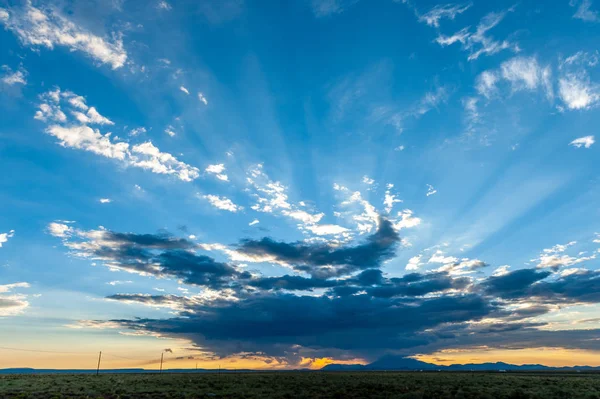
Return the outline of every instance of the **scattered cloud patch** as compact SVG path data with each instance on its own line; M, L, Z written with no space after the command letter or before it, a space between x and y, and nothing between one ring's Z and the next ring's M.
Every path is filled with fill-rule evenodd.
M0 317L6 317L18 315L24 311L29 305L26 294L14 293L12 291L30 287L30 284L26 282L19 282L8 284L0 285Z
M429 11L419 17L419 22L424 22L428 25L438 28L440 27L440 20L446 18L452 20L454 20L456 16L468 10L472 5L472 3L467 3L465 4L452 4L438 5L433 8Z
M427 191L426 196L428 197L437 193L437 191L432 185L428 184L427 185Z
M204 93L199 92L198 94L198 98L203 104L208 105L208 101L206 97L202 94Z
M483 17L475 29L475 31L470 31L470 28L464 28L452 35L448 36L441 34L436 38L436 42L442 46L448 46L456 43L460 43L465 51L469 52L468 60L471 61L478 59L481 55L492 55L507 49L516 52L520 51L518 44L507 39L497 41L489 33L490 30L498 25L505 17L510 12L514 12L514 6L506 10L499 12L492 12Z
M592 0L570 0L569 4L573 7L577 7L577 9L573 17L573 18L582 20L586 22L600 22L600 16L598 11L592 9Z
M581 137L576 139L571 142L570 141L570 145L578 148L584 147L585 148L590 148L595 142L594 136L584 136L586 137Z
M225 197L221 197L214 195L203 195L202 198L206 199L211 205L218 209L224 210L235 213L243 209L244 208L233 203L231 199Z
M77 109L81 109L82 97L70 92L62 92L57 88L40 96L41 102L34 118L47 123L46 133L57 138L63 147L73 148L91 152L102 156L120 161L126 165L145 169L154 173L172 175L183 181L189 182L199 177L199 169L180 161L171 154L162 152L150 141L133 145L127 142L117 140L112 138L110 133L103 134L97 129L92 128L85 123L99 123L101 117L93 107L88 108L89 119L78 118L70 121L60 107L66 105L71 108L72 114L76 113L70 99L77 98Z
M52 50L55 46L63 46L68 48L72 51L79 51L84 53L101 64L109 64L114 70L123 67L127 59L127 53L124 48L120 33L114 34L110 40L100 37L79 26L54 10L37 8L28 3L23 7L13 7L6 9L0 9L0 22L4 24L6 28L14 33L20 40L23 45L34 47L45 47Z
M10 230L9 232L5 233L0 233L0 249L3 245L3 244L7 242L9 238L11 238L14 236L15 232L14 230Z
M27 81L26 80L27 71L21 67L17 71L13 71L11 68L6 65L3 65L2 68L5 72L5 73L1 80L3 84L10 86L16 85L18 84L22 85L26 85Z
M229 181L228 176L225 172L226 168L225 168L224 164L212 164L214 165L209 165L205 170L206 173L212 174L218 179L222 181Z
M190 94L187 88L183 87L185 86L180 86L180 91L181 91L188 95Z
M157 3L157 8L160 10L169 11L173 8L172 7L169 3L164 0L162 0Z

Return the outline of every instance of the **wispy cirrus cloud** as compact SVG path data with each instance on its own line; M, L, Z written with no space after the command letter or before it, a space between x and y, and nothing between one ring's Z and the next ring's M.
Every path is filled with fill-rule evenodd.
M451 35L440 34L436 39L437 43L442 46L449 46L456 43L460 43L463 49L469 53L468 60L471 61L478 59L481 55L492 55L504 50L510 50L514 52L519 52L520 48L518 44L510 39L496 40L488 32L495 27L505 18L507 14L514 11L514 6L504 11L489 13L481 19L473 32L469 27L464 28L457 32Z
M573 16L573 18L582 20L586 22L600 22L600 16L598 11L592 9L592 0L570 0L569 6L578 8Z
M452 20L454 20L456 16L463 13L469 9L472 5L472 3L466 3L462 4L450 4L438 5L434 7L427 12L419 16L419 21L424 22L428 25L438 28L440 27L440 20L446 18Z

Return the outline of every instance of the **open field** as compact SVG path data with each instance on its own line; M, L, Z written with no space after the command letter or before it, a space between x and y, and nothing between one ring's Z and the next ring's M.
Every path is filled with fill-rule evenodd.
M199 398L210 397L233 398L437 398L566 398L600 398L600 374L568 373L477 373L361 372L297 372L230 374L106 374L98 376L90 375L0 375L0 398L154 398Z

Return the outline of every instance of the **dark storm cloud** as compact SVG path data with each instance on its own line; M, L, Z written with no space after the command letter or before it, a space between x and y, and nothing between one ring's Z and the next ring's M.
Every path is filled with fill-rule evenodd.
M166 234L144 234L120 233L109 231L102 231L100 235L84 236L88 241L82 251L83 256L104 261L108 266L121 268L130 271L151 275L162 278L177 278L186 284L195 285L200 285L212 288L221 288L239 279L247 279L252 276L247 272L238 271L235 266L223 262L219 262L211 257L197 254L193 250L197 244L185 239L176 238Z
M167 319L113 320L124 328L190 340L202 350L216 356L241 355L268 358L273 361L298 364L303 357L367 358L373 359L391 351L408 355L452 347L463 348L486 345L490 347L509 348L549 346L600 348L600 341L589 341L591 332L552 332L539 329L546 325L534 319L547 313L557 305L579 302L600 303L600 272L584 271L565 276L545 270L525 269L478 280L447 271L436 271L406 274L400 277L388 277L379 268L384 261L392 258L400 239L390 222L382 219L377 231L360 244L339 246L301 242L291 243L279 242L269 238L242 241L237 250L249 255L268 256L289 264L297 271L307 275L254 276L229 264L197 253L195 243L165 235L125 234L104 231L102 237L85 247L86 255L103 260L107 265L163 277L177 278L185 283L220 290L228 287L227 294L216 298L190 297L171 295L119 294L109 296L110 300L172 307L179 316ZM457 268L478 269L487 266L483 261L456 263ZM507 306L527 302L527 306ZM567 345L565 339L574 340Z
M465 288L470 284L471 280L465 277L459 278L452 277L446 273L430 273L426 274L412 273L399 278L395 278L389 279L389 283L384 284L380 286L367 289L367 294L377 297L408 296L422 296L431 293L445 291L451 289L461 290Z
M312 278L308 278L297 276L284 275L280 277L263 277L254 279L246 283L250 286L264 290L287 290L291 291L298 290L302 290L311 291L317 288L327 288L334 287L340 283L336 280L328 280Z
M426 344L423 339L413 336L419 331L442 324L478 320L497 310L494 305L475 295L420 299L399 299L375 298L364 295L340 298L301 296L286 294L252 295L240 301L220 301L212 305L200 304L188 306L181 317L164 320L125 320L117 321L126 327L154 332L171 336L191 339L210 350L223 355L241 352L259 351L273 355L281 355L284 347L289 351L295 345L316 349L323 348L361 352L372 350L381 350L391 347L407 347ZM232 350L230 343L236 343Z
M504 298L515 298L522 297L530 289L531 285L551 275L551 272L547 271L538 271L534 269L521 269L499 276L493 276L488 278L482 285L486 293L490 295L503 297Z
M181 238L176 238L166 234L143 234L109 232L105 232L105 240L117 243L127 247L137 246L150 249L189 249L195 246L194 242Z
M548 271L540 271L533 269L522 269L500 276L488 278L482 285L486 294L496 296L510 300L523 300L532 299L546 303L560 303L579 302L596 303L600 302L600 272L587 270L578 272L565 276L557 276L551 279L546 279L553 274Z
M219 287L226 285L234 279L246 279L251 277L250 273L246 272L239 272L232 266L228 264L216 261L211 257L203 255L197 255L190 252L178 250L166 251L154 258L154 262L157 262L162 267L161 272L172 275L181 279L185 284Z
M572 301L577 302L597 303L600 302L600 271L583 271L560 278L554 281L544 281L531 287L529 291L529 295L551 302L568 302Z
M364 243L354 246L334 246L329 244L300 242L288 243L276 241L270 238L263 238L259 240L246 239L241 242L238 249L241 252L249 255L270 256L279 261L291 264L295 270L307 273L316 278L326 278L344 275L358 270L379 267L384 260L391 259L394 255L395 249L400 241L400 237L393 227L390 221L381 218L377 231L366 239Z

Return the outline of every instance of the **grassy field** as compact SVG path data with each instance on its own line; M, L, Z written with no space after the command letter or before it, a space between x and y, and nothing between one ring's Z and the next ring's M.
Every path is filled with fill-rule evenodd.
M98 376L90 375L0 375L0 398L153 398L205 398L209 397L228 398L509 398L513 399L524 398L583 398L587 399L600 398L600 374L518 373L453 373L351 372L289 372L285 373L193 374L107 374Z

